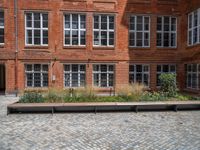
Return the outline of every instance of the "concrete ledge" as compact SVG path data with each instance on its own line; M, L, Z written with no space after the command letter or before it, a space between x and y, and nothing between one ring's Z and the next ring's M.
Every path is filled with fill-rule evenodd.
M8 114L17 113L48 113L67 112L105 112L124 111L132 111L136 112L141 111L152 111L171 110L175 111L184 110L200 110L200 101L176 101L178 102L172 101L169 101L165 102L119 102L93 103L15 103L7 106L7 110Z

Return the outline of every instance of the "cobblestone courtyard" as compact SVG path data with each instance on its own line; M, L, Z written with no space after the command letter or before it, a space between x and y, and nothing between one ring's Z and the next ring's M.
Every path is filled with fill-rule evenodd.
M155 149L164 150L200 150L200 111L177 112L141 112L137 114L133 112L127 113L88 113L54 114L55 115L47 114L36 114L6 115L6 105L15 101L16 101L16 98L0 96L0 150L50 150L70 149L74 150L78 149L83 150L103 150L101 149L110 150L119 150L117 149L134 150L136 149L141 150L157 150Z

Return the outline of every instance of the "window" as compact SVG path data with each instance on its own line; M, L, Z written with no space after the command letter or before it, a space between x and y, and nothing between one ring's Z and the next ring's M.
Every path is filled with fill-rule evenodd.
M148 16L132 16L130 17L129 34L129 45L133 47L149 47L150 45L150 17Z
M149 86L149 65L136 65L132 64L134 65L129 65L129 82L132 83L137 83L135 82L141 83L147 86Z
M171 65L167 64L165 65L157 65L157 86L160 86L161 84L159 78L160 75L164 73L172 73L176 74L176 65L172 64Z
M48 65L46 64L28 64L26 65L25 66L26 82L26 87L48 87Z
M200 64L188 64L187 67L187 83L186 81L187 88L196 89L200 89Z
M64 83L65 87L83 87L85 86L86 74L86 65L78 64L67 64L65 65L64 66Z
M4 12L2 11L0 11L0 44L4 44Z
M80 14L65 14L64 17L64 45L67 46L84 46L86 43L86 15Z
M93 80L94 86L101 87L113 87L114 83L114 65L110 65L102 64L100 65L93 65Z
M25 18L26 22L25 29L26 45L40 45L38 46L48 45L48 14L46 13L42 13L34 12L34 13L29 12L25 14L26 20Z
M114 46L114 27L115 29L114 24L115 20L113 15L94 15L94 19L93 32L94 36L93 34L93 45L96 46Z
M177 40L176 39L177 29L176 25L177 27L177 19L175 17L163 16L161 17L157 17L157 47L172 47L172 48L176 47Z
M200 42L200 8L199 8L188 15L188 45L192 45L199 44Z

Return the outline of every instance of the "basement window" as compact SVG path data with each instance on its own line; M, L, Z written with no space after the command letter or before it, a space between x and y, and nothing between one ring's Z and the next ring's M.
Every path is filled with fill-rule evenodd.
M26 83L26 87L48 87L48 65L46 64L26 64L25 67Z
M200 64L188 64L187 67L187 82L186 80L187 85L186 83L187 88L199 90L197 89L200 89Z
M113 87L114 83L114 69L115 69L114 65L102 64L96 64L94 65L93 66L93 82L94 86L99 87Z
M64 46L85 46L86 42L86 15L80 14L65 14L64 17Z
M4 44L4 12L2 11L0 11L0 44Z
M84 87L86 83L86 65L80 64L68 64L64 65L64 86L67 87Z
M157 47L163 47L176 48L177 40L177 18L175 17L165 16L161 16L163 17L157 17Z
M150 47L150 17L148 16L132 16L130 17L129 32L129 46L132 47Z
M114 37L115 27L114 22L115 24L115 19L114 15L110 15L103 14L99 15L94 15L94 19L93 32L93 45L96 46L100 46L113 47L114 45Z
M198 44L200 43L200 8L192 12L188 15L188 44L189 46L193 45Z
M46 13L31 12L27 12L25 15L25 34L26 40L25 44L29 46L47 46L48 44L48 14Z
M139 65L131 64L133 65L129 65L129 83L138 83L145 84L143 85L149 86L149 65L143 65L137 64Z
M161 83L159 79L160 75L166 73L172 73L176 74L176 65L172 64L165 64L161 65L157 65L157 86L161 86Z

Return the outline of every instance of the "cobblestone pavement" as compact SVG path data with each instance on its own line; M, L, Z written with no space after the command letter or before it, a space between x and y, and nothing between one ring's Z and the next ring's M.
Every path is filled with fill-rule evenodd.
M53 115L49 114L17 114L6 116L6 105L15 101L16 101L16 98L0 96L0 150L61 150L59 149L68 150L74 150L78 149L83 150L122 150L177 150L200 150L200 111L170 112L144 112L136 113L132 112L128 113L75 113L57 114Z

